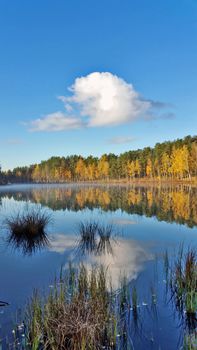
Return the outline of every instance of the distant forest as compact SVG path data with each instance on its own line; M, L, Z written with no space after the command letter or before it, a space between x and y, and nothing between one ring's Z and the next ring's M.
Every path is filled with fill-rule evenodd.
M154 148L146 147L141 149L130 151L123 153L118 156L112 153L102 155L100 158L91 156L85 157L75 155L64 157L53 157L38 164L34 164L28 167L18 167L10 171L0 172L0 183L15 182L59 183L78 181L93 181L126 180L130 181L138 179L152 179L181 180L186 179L191 180L197 178L197 136L188 136L183 139L178 139L174 141L170 141L156 144Z

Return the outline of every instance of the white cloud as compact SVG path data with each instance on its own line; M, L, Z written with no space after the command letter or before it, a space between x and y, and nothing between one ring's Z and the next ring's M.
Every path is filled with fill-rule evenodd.
M45 116L41 118L34 120L29 123L29 130L34 131L58 131L83 127L81 126L91 127L112 126L129 123L140 118L148 119L155 119L154 109L161 109L167 106L161 102L144 99L134 88L133 85L128 83L121 78L108 72L94 72L86 76L77 78L72 86L67 89L71 92L69 96L59 96L58 98L64 105L65 109L65 113L59 111ZM115 143L125 143L125 140L121 139ZM129 142L128 138L126 142Z
M98 73L100 72L95 72L83 77L77 78L74 83L70 88L72 95L69 97L61 97L62 101L67 105L78 107L81 117L88 117L87 126L95 126L116 125L130 122L147 112L152 107L152 103L141 98L137 91L136 92L132 85L127 83L122 79L108 72Z
M110 139L108 139L108 143L117 145L120 144L124 144L133 142L136 139L132 137L122 136L116 136L118 137L114 137Z
M60 112L54 112L56 113L49 114L44 117L45 118L40 118L30 122L29 126L29 130L32 131L58 131L70 129L76 129L82 126L82 123L80 119L75 117L65 115L64 113Z

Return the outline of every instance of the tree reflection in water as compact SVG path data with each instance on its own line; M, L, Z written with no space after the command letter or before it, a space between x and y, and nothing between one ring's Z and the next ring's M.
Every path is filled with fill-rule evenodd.
M174 222L192 227L197 226L197 205L196 201L197 189L188 185L166 185L162 184L158 186L136 186L132 185L128 186L117 186L113 185L109 186L103 185L60 185L32 186L28 188L14 190L5 188L0 194L0 199L4 197L13 198L19 201L23 200L41 204L55 210L67 210L78 211L85 208L93 209L100 208L104 211L115 211L119 209L130 214L144 215L148 217L156 217L159 221Z

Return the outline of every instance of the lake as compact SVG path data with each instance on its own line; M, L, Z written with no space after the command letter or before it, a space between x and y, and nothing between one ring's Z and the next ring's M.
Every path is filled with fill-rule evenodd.
M38 288L46 293L52 288L55 275L59 273L61 266L65 269L70 261L77 265L82 261L89 266L102 263L110 271L113 287L118 289L120 281L120 275L125 274L131 283L137 285L139 292L139 325L134 331L134 348L139 350L150 349L177 349L181 348L184 326L169 300L166 300L164 293L166 281L163 275L163 255L167 249L172 258L182 243L186 251L189 245L196 248L197 240L197 188L184 185L141 186L127 185L100 185L78 184L54 185L10 185L0 187L0 223L1 227L0 242L0 263L1 269L0 300L8 302L9 306L0 308L0 335L4 349L7 335L9 339L15 323L20 319L23 308L34 289ZM49 245L41 244L38 249L30 249L9 239L9 233L5 224L6 218L36 207L41 207L51 215L51 221L48 228ZM114 233L109 246L102 249L99 254L89 250L81 244L78 231L81 222L96 222L103 226L112 225ZM152 287L157 295L157 313L153 315L150 305L150 291Z

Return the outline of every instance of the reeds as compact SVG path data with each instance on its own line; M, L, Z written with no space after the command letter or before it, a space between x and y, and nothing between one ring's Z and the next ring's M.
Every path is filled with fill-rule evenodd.
M130 284L126 277L122 276L120 280L120 288L114 292L109 284L110 278L108 271L102 266L97 267L87 268L82 263L77 269L70 263L68 268L64 273L62 268L59 278L54 281L54 285L47 297L40 296L38 292L34 292L33 296L29 303L26 314L25 329L26 349L43 350L96 350L104 349L108 350L123 349L134 349L133 342L135 337L146 336L143 321L143 314L141 298L138 288L134 284ZM169 287L166 293L171 292L171 300L175 301L176 307L184 312L189 320L196 320L196 307L194 295L196 296L196 255L195 250L189 249L185 254L181 248L178 255L172 263L166 253L164 258L165 274L168 278L168 283ZM187 327L187 331L183 340L184 345L196 342L196 339L193 335L195 332L195 321L193 324ZM155 290L151 288L152 306L156 307L157 299Z
M174 303L176 308L184 321L185 327L191 333L197 326L197 320L196 316L197 310L197 251L193 248L189 248L185 253L182 245L181 244L177 257L170 265L169 258L166 258L167 253L164 260L165 262L165 268L166 266L166 261L168 261L167 283L169 287L170 294L170 298Z
M62 274L58 282L56 281L53 289L47 298L44 301L37 292L34 293L27 310L26 319L26 336L29 349L49 349L58 350L62 349L77 350L115 349L115 316L112 307L112 294L107 287L107 273L102 266L98 268L93 267L90 272L82 264L77 271L71 265L65 275Z
M171 281L171 288L177 300L177 304L185 309L187 313L191 314L196 312L197 308L197 255L195 249L188 249L185 255L182 250L180 250L178 258L175 262L173 270L171 276L172 276Z
M51 220L51 216L46 212L39 209L28 210L29 209L24 212L11 217L6 219L6 226L8 229L9 235L8 233L7 243L11 245L15 249L21 249L24 254L31 254L37 250L39 250L49 244L49 241L47 237L46 229Z

